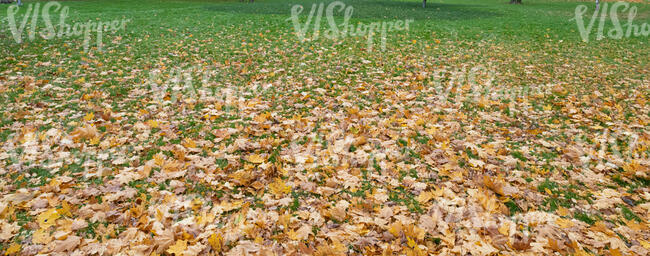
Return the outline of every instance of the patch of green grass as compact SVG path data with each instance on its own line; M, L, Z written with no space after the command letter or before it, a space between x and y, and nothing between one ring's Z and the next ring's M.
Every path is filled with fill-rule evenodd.
M509 212L511 216L517 213L518 212L522 212L522 209L512 200L510 200L504 203L504 205L506 205L507 208L508 206Z
M89 221L87 227L81 229L77 231L77 235L90 239L97 237L96 230L97 228L100 224L100 222L95 222ZM101 237L99 237L99 238L101 242Z
M593 225L596 221L587 214L588 213L582 212L578 212L574 213L574 218L582 221L590 225Z
M621 211L622 214L625 219L630 220L634 220L638 222L642 222L642 219L638 216L631 210L625 206L624 205L620 205Z
M43 185L47 183L49 179L53 177L53 176L50 172L50 170L40 167L36 167L29 169L27 172L31 174L29 187L38 187Z
M538 185L537 190L542 193L546 191L546 189L550 190L552 192L558 190L559 186L556 182L550 181L547 177L547 179Z
M524 154L518 151L514 151L510 153L512 154L511 155L515 158L519 160L524 162L527 161L527 158L523 155Z
M218 158L220 159L216 159L215 162L216 166L221 169L225 168L228 164L228 160L223 158Z
M416 213L423 213L424 210L416 199L414 195L407 191L403 187L399 187L390 191L389 192L389 200L399 204L407 207L409 211Z
M249 3L234 1L182 0L169 1L89 0L61 2L71 9L69 23L96 20L133 19L126 30L104 34L105 51L82 52L81 37L46 40L38 39L18 44L9 39L8 26L0 26L0 67L4 67L0 99L0 145L19 133L16 128L36 124L40 132L54 127L68 134L84 122L84 114L93 112L103 140L116 135L128 137L125 143L138 143L110 149L130 157L139 156L138 161L110 166L114 175L133 163L151 160L158 153L174 158L170 146L178 147L186 137L205 139L214 145L207 150L187 152L193 157L214 158L211 154L232 145L237 138L246 138L262 146L255 151L269 154L268 161L277 166L290 165L281 156L285 149L302 150L302 146L327 149L333 127L347 127L349 133L370 132L375 139L396 141L403 167L399 173L399 181L410 176L419 182L438 183L431 163L422 160L441 143L422 131L435 125L458 121L461 129L449 135L449 140L468 140L468 132L477 131L482 135L489 134L490 140L506 141L505 151L518 161L515 170L525 170L543 161L542 168L554 174L561 172L567 180L578 168L562 169L555 164L563 154L557 150L531 147L531 140L546 139L563 145L569 138L550 129L534 136L519 133L530 125L577 128L564 103L576 98L575 108L590 109L589 102L559 92L545 93L539 98L523 98L539 116L530 116L520 109L520 99L505 96L508 90L484 91L482 97L496 92L502 96L481 107L462 91L427 91L431 76L421 81L411 79L415 73L428 73L441 67L456 69L488 62L501 72L494 83L514 88L536 84L564 84L582 86L590 96L596 87L601 94L609 94L608 85L618 92L628 92L647 77L648 56L647 37L582 41L573 18L576 6L586 3L577 1L524 0L523 5L510 5L504 0L462 0L430 2L428 8L421 8L419 0L344 0L355 9L350 24L414 19L409 30L390 33L386 39L386 49L369 51L364 36L334 40L323 37L302 42L297 37L289 18L292 4L304 5L303 22L312 4L320 4L321 0L290 1L268 0ZM162 105L166 115L154 111L162 107L150 101L150 95L136 93L147 80L151 69L187 69L198 63L219 63L219 73L210 83L200 83L197 74L191 74L195 88L179 91L165 89L171 99ZM426 212L428 206L419 204L411 191L403 187L391 188L372 178L382 174L381 166L391 169L394 165L381 165L375 157L385 144L373 143L362 146L349 146L349 152L371 149L372 169L361 171L363 179L360 188L354 191L341 189L333 196L361 200L374 189L388 189L390 200L416 214ZM554 212L559 206L573 208L591 197L585 185L559 185L554 176L538 185L537 190L545 196L543 208ZM44 185L54 177L43 162L6 159L7 166L18 163L27 167L27 173L8 172L1 177L17 188ZM230 200L237 194L258 208L263 208L262 195L254 194L245 184L223 192L208 183L185 181L192 196ZM84 139L85 147L68 149L74 158L58 171L78 180L80 186L100 186L111 183L113 176L81 178L85 171L86 152L96 148ZM612 117L624 114L628 122L643 114L634 103L615 99L617 107L601 104L592 110ZM649 185L648 179L635 179L614 175L608 185L615 189L623 187L631 194ZM8 81L24 75L46 80L62 90L37 90L31 93L22 82ZM150 119L166 119L144 141L136 140L136 129L122 129ZM284 130L278 131L253 124L253 114L262 106L273 113L272 127L282 126ZM408 86L424 86L402 106L395 104L392 92L397 83L406 91ZM323 187L332 175L324 167L335 163L320 163L317 170L299 170ZM294 189L287 211L299 211L302 204L320 195ZM127 183L141 194L154 189L169 190L170 180L156 184L138 180ZM577 127L588 133L593 125L607 127L615 125L599 116L590 115ZM189 102L197 91L207 85L219 108L206 101ZM480 159L477 152L468 149L459 151L458 167L468 168L467 159ZM439 114L412 130L413 117L427 111ZM228 174L228 159L216 158L217 180ZM577 211L573 217L591 225L599 216ZM648 5L632 4L639 7L637 24L647 21ZM238 132L222 139L211 132L223 128L235 128ZM621 204L621 214L625 219L637 220L641 217ZM109 108L115 115L101 121L96 107ZM524 211L515 201L506 201L511 216ZM314 106L325 108L335 114L314 118ZM350 106L359 108L363 115L340 117ZM97 222L81 232L84 237L95 237ZM621 152L629 148L625 139L615 142ZM388 127L391 134L374 133L375 127ZM106 97L81 100L95 91ZM289 129L308 133L288 138ZM6 18L6 5L0 5L0 20ZM253 99L262 101L260 105L241 107ZM336 22L344 21L343 13L334 13ZM220 89L234 89L234 95L227 96ZM293 125L287 126L282 118L294 118ZM444 95L440 107L432 97ZM246 154L243 149L235 149L230 155ZM432 176L426 175L418 166L425 166ZM441 82L449 83L454 80L445 75ZM101 204L102 196L88 199ZM394 161L393 154L388 154L384 161ZM492 122L480 117L485 114L492 116ZM18 147L13 153L21 154L26 149ZM347 90L362 84L366 89ZM534 181L526 172L523 180ZM21 213L16 219L32 218ZM440 244L440 238L433 238L433 243ZM24 110L25 114L16 114L14 110ZM151 113L137 114L147 108ZM461 112L465 118L454 120ZM612 26L606 21L605 32ZM610 153L617 149L607 145ZM150 175L161 171L155 167ZM86 82L73 82L82 77ZM126 226L117 225L118 232Z
M551 193L548 197L544 199L543 205L546 206L549 211L554 211L560 206L567 208L570 208L575 205L578 200L586 200L587 202L591 202L591 195L592 194L588 193L584 196L577 193L576 191L581 191L579 188L573 185L565 186L560 186L558 183L551 181L547 178L546 180L539 184L537 188L538 192L546 194L548 193L547 190Z

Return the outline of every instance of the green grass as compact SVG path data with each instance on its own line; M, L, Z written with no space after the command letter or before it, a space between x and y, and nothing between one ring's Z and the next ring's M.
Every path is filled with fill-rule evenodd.
M286 205L274 209L293 214L337 201L368 201L369 208L379 205L371 199L382 189L387 203L401 208L413 217L429 213L438 198L421 203L412 186L426 184L425 192L446 183L465 206L472 207L476 202L465 191L483 186L474 181L484 175L502 176L523 192L520 197L499 195L504 212L493 213L513 216L542 208L552 214L560 207L568 208L574 218L591 225L605 217L641 221L642 208L617 205L620 214L612 215L613 209L583 211L594 198L591 189L610 187L635 196L648 187L648 180L623 169L602 171L596 181L574 179L582 167L566 157L565 145L575 144L574 137L593 148L603 128L620 128L619 120L638 133L647 132L647 92L650 50L647 37L593 40L582 42L573 15L578 4L593 7L593 2L525 0L522 5L509 5L506 0L431 0L426 9L416 0L343 1L354 8L351 24L413 19L409 30L389 33L384 51L375 38L373 51L368 51L367 38L299 40L289 19L292 5L305 5L305 14L317 1L258 0L254 3L219 1L90 0L60 2L71 9L67 23L131 19L125 29L103 35L103 51L93 48L84 53L81 37L27 40L20 45L13 41L6 22L8 5L0 5L0 154L8 152L0 177L10 189L45 187L61 175L75 179L55 194L62 198L86 188L112 189L120 172L136 170L159 153L172 161L182 148L185 175L177 180L185 184L183 193L218 204L238 200L252 203L254 209L267 211L268 183L278 177L292 184ZM67 135L88 121L98 125L98 146L85 137L73 146L43 137L37 141L55 152L71 153L60 168L49 168L64 156L29 156L30 149L21 140L29 128L41 135L54 128ZM454 73L480 66L495 72L493 87L471 91L481 95L518 93L520 97L499 98L483 105L459 90L426 90L440 82L455 81ZM153 167L148 174L124 184L146 195L146 210L160 202L161 191L178 193L177 183L158 177L169 171L162 165ZM160 98L172 100L160 104L151 91L155 78L167 82L187 71L194 89L178 91L166 87ZM341 149L347 155L335 161L321 158L339 144L331 136L335 129L352 136L367 136L367 142ZM359 185L353 189L331 183L348 181L338 177L342 161L348 163L347 169L358 170ZM318 166L294 170L293 154L311 152ZM238 183L232 174L244 170L261 183L261 189ZM97 238L105 222L89 222L89 226L76 232L84 237ZM325 196L299 185L307 179L319 186L333 186L335 193ZM650 23L650 6L639 3L635 24ZM21 211L12 216L22 227L35 217ZM130 210L134 199L112 202L114 210ZM221 228L239 208L232 208L217 217ZM79 199L81 205L103 202L101 194ZM264 155L265 166L245 160L251 153ZM266 128L256 120L261 113L273 113ZM213 70L210 82L198 82L205 73L196 68ZM188 137L200 144L194 149L183 148ZM368 154L367 166L349 156ZM578 117L568 111L570 107L591 112ZM158 127L139 129L150 120L161 121ZM610 159L593 159L584 166L593 167ZM622 152L630 147L623 138L616 145ZM85 176L100 165L106 168L99 174ZM214 99L196 99L203 89ZM647 159L650 153L647 147L636 158ZM551 91L555 84L569 92ZM492 152L484 145L498 141ZM441 80L431 74L444 69ZM558 146L540 146L540 139ZM99 160L100 153L109 153L109 159ZM478 148L467 147L463 142L474 142ZM621 155L627 164L632 153ZM446 244L434 236L433 244ZM460 183L454 175L463 170ZM175 213L186 214L186 209L175 209ZM112 163L119 155L126 161ZM344 17L337 12L336 20L340 23ZM158 77L152 76L153 69L161 72ZM118 231L129 227L118 223ZM352 216L344 221L355 225ZM91 112L95 119L84 121ZM328 115L316 115L317 108ZM485 168L475 166L483 160ZM608 20L605 31L613 26ZM313 226L314 235L321 229Z
M551 74L547 77L537 77L541 80L566 77L562 70L556 70L549 64L602 62L618 66L622 69L630 69L625 65L634 63L637 68L623 73L610 72L614 75L623 74L639 76L648 59L639 57L647 53L647 37L633 37L622 40L592 40L588 43L582 43L575 22L571 21L576 5L592 3L570 2L527 1L522 5L511 5L498 1L475 1L461 0L452 2L442 1L432 1L426 9L421 9L419 1L346 1L355 9L350 23L412 19L416 20L409 31L399 31L388 38L387 54L375 52L369 55L386 57L417 51L434 55L447 55L446 48L463 51L475 62L486 61L488 57L500 56L511 62L545 66L543 71ZM246 56L246 51L254 50L239 47L243 41L258 44L265 41L267 49L282 49L295 48L295 52L310 53L310 47L337 43L327 39L299 45L292 35L293 26L287 20L292 4L299 3L306 7L305 13L315 1L261 1L251 4L232 1L144 1L134 4L130 1L112 1L108 6L102 1L81 1L63 2L70 10L69 23L91 19L108 20L131 18L126 30L116 32L123 37L120 45L110 44L111 35L106 35L104 42L107 52L95 54L99 57L115 57L104 63L108 67L137 65L144 68L155 67L155 60L168 55L173 65L185 66L190 55L211 56L206 60L240 59L249 58L260 67L280 64L289 65L295 63L263 63L264 59L257 54ZM87 54L80 53L80 38L43 40L39 39L18 46L10 38L7 26L2 26L5 37L2 41L2 54L15 57L43 51L43 46L50 46L50 51L59 51L78 61ZM335 48L345 54L350 47L355 55L367 55L358 49L364 47L363 38L353 38L342 42ZM647 5L639 5L636 23L648 22ZM435 38L443 41L438 51L422 49L426 45L432 45ZM514 72L521 72L521 65L510 65L504 62L502 68ZM503 46L506 52L490 52L490 47L479 47L493 44ZM1 65L14 68L17 61L3 58ZM170 52L191 50L182 55L170 58ZM6 4L0 7L0 19L6 18ZM37 61L48 61L50 56L40 56ZM125 95L128 91L118 92L110 90L115 95ZM67 41L68 46L51 48ZM410 44L411 40L419 40L414 46ZM395 63L385 68L395 68ZM39 68L45 72L49 68Z

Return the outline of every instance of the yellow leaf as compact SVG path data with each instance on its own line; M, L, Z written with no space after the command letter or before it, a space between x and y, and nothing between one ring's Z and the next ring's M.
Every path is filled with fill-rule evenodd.
M155 217L158 221L162 221L164 218L164 213L158 209L156 211Z
M183 240L177 240L175 244L169 247L166 251L167 253L177 255L183 255L183 252L186 250L187 246L187 241Z
M476 194L478 202L482 205L484 209L491 213L497 212L500 206L496 198L492 195L486 191L482 191Z
M216 252L220 252L223 241L221 234L217 235L218 234L213 234L208 238L208 242Z
M503 188L503 183L500 182L496 179L494 179L488 176L483 176L483 181L486 187L487 187L496 193L500 195L504 195Z
M435 194L435 193L431 191L426 191L428 192L423 192L419 194L416 200L420 203L420 204L425 203L434 198Z
M254 120L257 122L262 123L268 120L268 119L271 115L271 114L267 112L268 113L263 113L255 117Z
M40 229L33 233L32 237L32 241L33 243L42 244L46 244L52 241L52 238L49 233L46 229Z
M201 200L198 197L196 198L192 201L192 208L194 211L198 211L199 208L203 205L203 201Z
M253 154L248 157L248 161L255 164L259 164L263 163L265 159L259 155L255 154Z
M650 242L644 241L645 240L640 240L640 244L646 249L650 249Z
M91 113L86 114L84 117L84 119L85 121L89 121L93 119L94 117L94 113L91 112Z
M15 254L19 252L21 249L21 245L14 242L8 247L5 253L5 255Z
M290 239L296 241L304 240L307 239L312 232L312 227L309 225L303 225L303 226L296 230L290 230L287 234Z
M65 201L62 201L62 207L61 209L57 209L57 213L60 215L64 215L70 217L72 217L72 215L70 211L71 209L70 205Z
M567 219L562 218L558 218L555 222L560 228L568 228L574 226L574 223L571 221Z
M38 215L37 220L37 221L42 229L46 229L54 225L56 220L60 217L59 214L55 208L52 208Z
M78 127L71 133L70 134L75 140L86 139L90 139L99 136L97 129L93 126L84 125L84 127Z
M500 233L505 236L509 236L510 225L508 223L504 223L501 227L498 228L499 233Z
M159 122L155 120L149 120L145 123L152 128L157 128L159 126Z
M276 166L278 170L278 172L284 176L288 175L288 170L285 169L280 166L279 167L276 163Z
M190 148L196 148L196 144L192 139L188 138L186 138L183 144L185 147Z
M155 164L159 166L163 166L165 159L164 160L164 155L162 153L158 153L153 156L154 162Z
M550 189L546 188L544 188L545 192L549 195L552 195L552 191Z
M406 237L407 239L407 245L412 248L414 248L417 244L414 239L410 238L411 237Z
M402 232L403 232L405 236L413 238L417 240L421 240L425 238L426 232L418 227L412 224L411 224L407 226L402 226Z
M561 216L566 216L570 214L568 213L570 213L568 209L561 206L559 206L556 212L557 214Z
M62 182L58 179L55 178L51 180L49 184L50 186L55 187L59 187L57 186L61 185Z
M261 245L262 243L263 245L263 238L261 236L257 236L254 241L256 243Z
M399 237L400 234L402 229L402 226L400 222L395 222L395 223L391 225L388 231L394 236L397 237Z
M578 249L575 253L575 256L592 256L592 254L590 254L585 251L581 249L579 251Z
M295 241L300 240L298 237L298 235L294 230L290 230L287 234L288 238Z
M244 185L248 186L251 181L255 178L249 171L239 170L241 171L238 171L229 175L230 178L238 184L240 185Z
M274 195L281 196L291 191L291 186L286 185L284 181L280 178L276 178L275 182L274 182L268 185L270 190Z
M630 220L623 220L624 223L631 229L635 231L642 231L647 230L647 226L643 223L637 223L636 221Z

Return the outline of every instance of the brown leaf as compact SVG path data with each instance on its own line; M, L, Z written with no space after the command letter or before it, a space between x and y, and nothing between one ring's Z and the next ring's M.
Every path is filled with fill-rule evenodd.
M67 239L63 240L59 240L55 242L55 246L54 247L53 252L63 252L65 251L70 252L76 248L81 242L81 237L72 235L74 236L68 236Z
M530 246L531 241L529 237L522 237L522 236L518 234L514 236L514 240L511 246L514 249L520 251L524 251L531 248L531 244Z

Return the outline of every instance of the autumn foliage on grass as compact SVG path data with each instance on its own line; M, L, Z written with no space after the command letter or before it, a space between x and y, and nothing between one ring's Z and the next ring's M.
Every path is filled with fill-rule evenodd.
M0 83L2 113L0 127L0 250L3 254L40 255L553 255L647 255L650 251L649 128L649 91L647 62L641 61L649 49L634 41L581 44L579 36L556 38L544 29L516 27L516 33L528 32L517 48L507 39L475 38L476 34L462 30L460 36L442 31L426 18L416 20L411 31L390 35L386 52L367 52L361 38L330 41L298 42L283 15L233 15L237 3L188 3L194 16L177 15L179 3L142 2L145 8L161 8L142 19L133 19L133 33L106 35L105 52L81 52L78 44L50 41L19 45L16 53L3 50ZM457 79L479 65L495 71L494 81ZM518 16L519 8L488 2L494 12ZM286 6L284 2L252 3L259 11ZM214 68L208 80L195 67ZM92 2L71 3L92 10ZM502 23L503 15L486 19ZM473 24L445 20L461 27ZM563 15L547 18L565 21Z

